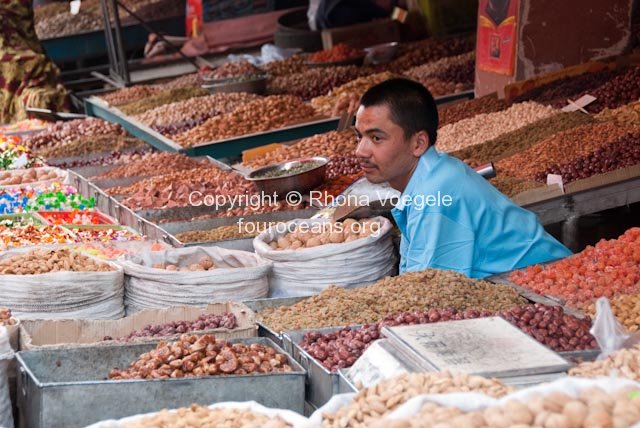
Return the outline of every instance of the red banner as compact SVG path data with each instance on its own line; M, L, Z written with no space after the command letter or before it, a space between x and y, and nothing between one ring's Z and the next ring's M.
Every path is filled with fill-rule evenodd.
M202 0L187 0L186 7L186 37L194 38L200 35L203 22Z
M477 39L477 69L510 76L514 74L517 38L517 30L518 0L480 0L479 5Z

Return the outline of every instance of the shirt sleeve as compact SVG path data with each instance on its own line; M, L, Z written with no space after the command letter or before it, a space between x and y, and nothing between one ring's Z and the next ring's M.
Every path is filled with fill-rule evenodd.
M474 264L475 238L473 231L442 213L423 210L413 210L408 220L407 231L406 256L404 262L405 271L417 271L432 268L457 271L471 277Z

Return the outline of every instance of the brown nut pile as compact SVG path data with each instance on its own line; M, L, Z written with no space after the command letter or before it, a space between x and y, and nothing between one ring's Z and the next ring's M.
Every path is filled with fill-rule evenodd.
M296 205L291 205L284 201L281 200L276 202L266 202L258 207L239 207L220 211L215 214L208 216L204 216L201 218L194 218L194 220L213 218L244 217L248 216L273 212L286 211L293 211L305 209L307 206L303 203Z
M640 330L640 294L633 294L631 295L621 295L610 299L611 308L616 318L628 331L633 332ZM585 312L593 318L595 318L596 312L595 304L593 303L585 308Z
M637 132L631 133L606 145L587 155L578 158L566 163L558 164L552 166L541 172L536 175L536 180L540 182L546 182L546 178L548 174L556 174L561 175L564 183L570 183L577 180L587 178L597 174L601 174L620 169L636 165L640 163L640 127Z
M470 52L450 57L446 57L439 60L426 63L416 67L411 68L403 73L406 76L416 80L420 80L428 78L441 76L445 71L453 67L465 64L470 61L474 62L475 56L475 52ZM449 79L448 81L460 82L462 81Z
M615 352L605 359L591 362L584 362L569 370L569 375L574 376L591 378L595 377L610 376L614 375L618 377L628 378L633 380L640 381L640 345L636 345L629 349L622 349Z
M573 128L556 134L524 151L502 160L496 163L496 169L501 173L527 180L534 180L537 173L545 170L555 164L567 162L588 154L612 142L638 131L638 128L617 125L612 123L594 123Z
M205 96L209 94L209 92L202 88L199 87L195 88L180 88L165 90L163 90L145 98L118 106L118 108L124 113L132 116L141 114L147 111L170 103L187 100L193 98Z
M432 269L407 273L396 277L386 277L370 286L348 290L334 286L329 287L317 295L301 301L293 305L266 309L257 315L260 320L276 331L374 323L390 313L424 311L425 308L442 309L452 308L461 311L468 309L495 311L505 310L528 303L510 287L470 279L463 275L455 272Z
M256 428L260 427L269 428L287 428L292 426L279 417L271 418L267 416L247 410L233 409L212 409L194 404L187 408L180 408L174 411L163 410L153 415L142 418L137 421L126 423L122 428L214 428Z
M265 230L270 226L269 223L251 222L244 222L234 225L228 226L224 226L208 230L189 231L176 234L176 238L183 243L197 242L218 241L251 238L258 236L261 232Z
M373 74L358 78L333 89L327 95L315 97L311 100L311 104L316 111L322 114L329 115L335 115L346 111L352 99L359 100L362 95L371 87L397 76L389 72L381 72L383 73Z
M155 129L172 125L177 126L183 122L192 121L196 121L204 117L209 118L217 115L231 112L241 105L262 98L258 95L245 93L220 93L171 103L147 111L135 117L140 122Z
M562 392L551 392L530 397L526 402L513 399L499 405L472 412L463 412L457 408L441 406L433 402L426 403L418 413L409 418L390 421L376 421L371 427L376 428L486 428L509 427L517 428L538 427L571 428L576 427L587 428L619 427L624 428L634 426L640 419L640 400L636 399L637 387L627 386L613 393L609 393L598 387L590 387L583 390L575 397Z
M547 106L531 102L516 104L503 111L486 114L481 114L441 127L438 131L436 145L440 151L450 152L476 145L495 138L504 133L515 130L538 120L559 114L559 111Z
M287 59L274 61L268 63L263 66L264 70L270 75L276 77L289 75L306 71L308 68L304 63L304 58L300 55L295 55Z
M470 88L471 84L456 83L452 81L445 81L438 78L430 77L418 81L428 89L435 98L447 95L461 92Z
M146 325L143 329L132 332L128 335L118 339L120 341L128 341L145 337L158 337L171 336L177 334L182 334L190 332L198 331L221 328L225 328L230 330L236 328L238 325L235 315L231 313L224 313L222 314L203 314L193 321L173 321L165 324L153 325ZM108 336L102 340L114 340Z
M13 317L10 309L6 308L0 308L0 326L8 326L15 325L17 324L17 320Z
M175 141L185 147L190 147L202 143L267 131L280 128L310 119L315 115L314 110L298 98L287 95L265 97L242 105L230 113L214 117L208 120L203 124L186 132L174 136Z
M328 244L335 244L346 243L371 236L377 236L381 230L381 225L378 221L371 219L359 221L351 219L347 219L342 222L306 225L300 225L293 231L269 243L270 247L274 250L295 250L303 248L311 248Z
M535 181L527 181L523 180L503 174L499 174L498 176L491 179L488 181L502 193L511 198L523 192L533 189L543 187L544 185ZM481 164L483 162L478 162L477 165Z
M618 75L607 81L601 86L594 90L588 93L596 97L596 100L592 103L585 107L590 113L599 113L605 108L614 109L640 99L640 66L634 66L629 68L623 73Z
M101 15L90 11L88 12L83 11L83 7L78 15L70 15L68 6L65 11L45 18L35 22L35 29L39 39L43 40L67 36L83 32L101 29L103 22Z
M509 106L504 100L498 99L494 93L493 95L488 95L478 98L467 100L444 106L438 108L439 116L439 127L441 128L445 126L465 119L472 118L480 114L488 114L504 110Z
M199 74L197 73L190 73L170 80L166 82L161 84L161 85L164 90L182 88L192 88L202 86L203 82Z
M145 156L152 152L152 148L148 146L144 148L124 151L120 150L115 150L110 153L90 159L78 159L71 161L47 161L48 165L64 169L69 169L87 166L101 166L116 165L128 162L134 162L141 159Z
M362 75L360 68L353 66L341 66L337 67L331 67L313 68L303 72L294 74L286 75L274 78L267 84L267 92L270 94L287 94L296 96L306 101L319 96L329 93L332 89L358 78Z
M152 97L162 91L162 88L158 85L137 85L131 87L123 88L108 94L101 95L101 98L109 104L109 105L116 106L122 105L140 100L148 97Z
M611 121L621 125L629 125L640 126L640 100L635 102L631 103L615 109L610 109L606 108L596 115L596 120L607 121Z
M180 267L176 265L172 264L166 264L162 263L154 264L152 268L159 269L163 269L169 271L191 272L200 271L208 271L216 269L216 267L212 259L208 256L204 256L196 263L191 264L188 266L184 266Z
M115 168L101 175L94 177L94 179L105 179L155 175L159 171L165 173L170 173L202 167L203 163L179 153L158 152L148 154L138 161L133 161Z
M125 131L120 125L111 123L95 118L88 118L84 119L78 119L66 122L60 121L48 126L46 130L29 137L24 138L22 142L23 145L33 150L42 148L46 146L52 146L69 143L81 136L86 137L97 137L102 135L112 137L116 135L126 135Z
M64 177L59 174L63 171L50 170L38 168L33 168L23 171L6 171L0 172L0 186L17 185L43 181L64 179Z
M9 275L31 275L65 271L82 272L102 272L113 271L116 269L105 263L98 262L86 256L68 249L57 249L55 250L35 250L8 258L0 261L0 274Z
M38 150L38 154L47 159L76 156L82 156L95 153L102 153L108 151L149 147L143 140L122 135L111 135L89 136L74 136L73 140L63 144L56 145Z
M354 153L358 143L356 136L352 131L331 131L323 134L319 134L303 139L292 145L283 147L267 153L243 164L249 168L256 169L265 166L284 162L296 159L318 156L332 157L343 155L351 155Z
M339 409L334 413L323 413L323 427L328 428L354 428L365 427L388 414L411 398L424 394L439 394L457 392L477 392L497 398L509 394L513 390L497 379L445 371L434 373L418 373L404 374L388 380L383 381L372 387L359 391L354 398L352 403Z
M265 74L262 70L247 61L236 61L234 62L228 62L218 67L214 70L205 73L204 76L208 79L224 79L249 75Z
M241 344L232 344L226 341L217 340L211 335L185 335L181 336L179 340L169 343L160 342L154 350L143 354L125 370L113 369L109 374L109 379L113 380L136 379L161 379L223 375L264 374L269 373L292 372L287 356L279 353L272 347L256 344L247 345Z
M583 125L593 123L592 117L581 112L572 112L570 113L558 114L537 121L513 131L506 133L484 143L458 150L451 153L450 154L460 159L473 159L481 163L495 161L505 158L527 149L541 141L552 136L557 133Z

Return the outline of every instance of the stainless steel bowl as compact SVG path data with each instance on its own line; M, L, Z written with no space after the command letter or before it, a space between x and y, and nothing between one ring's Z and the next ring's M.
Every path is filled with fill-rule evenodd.
M392 43L387 43L371 46L364 49L367 54L366 59L368 63L379 64L390 62L397 55L399 48L399 44L396 42L390 42Z
M248 174L247 179L254 182L260 190L268 194L276 193L280 197L284 197L288 192L296 191L303 193L311 190L321 185L325 181L327 165L331 159L324 157L313 157L311 158L305 158L267 166L257 169ZM272 171L285 171L290 170L295 167L310 162L318 162L320 165L312 169L300 173L271 178L259 178L260 176Z
M260 94L264 93L266 91L266 87L269 76L267 75L257 75L255 76L245 77L213 80L209 80L206 84L202 85L202 88L206 89L211 93L236 92L242 92Z

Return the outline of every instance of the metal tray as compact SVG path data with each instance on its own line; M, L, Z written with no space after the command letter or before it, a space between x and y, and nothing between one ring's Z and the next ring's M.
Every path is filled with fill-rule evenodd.
M349 380L346 374L346 369L339 369L338 373L339 377L338 386L338 394L351 393L355 393L359 391L357 387Z
M205 405L223 401L245 401L254 400L268 407L289 409L300 413L304 412L304 393L306 373L298 363L289 358L289 363L295 372L270 374L218 376L184 379L132 380L104 380L112 367L126 367L141 354L155 348L154 343L111 347L93 347L21 352L17 354L20 374L18 380L18 405L24 420L23 428L45 427L50 428L67 428L82 427L98 421L157 411L162 409L188 406L193 403ZM271 346L283 353L281 348L265 338L230 340L235 343L258 343Z
M306 296L302 297L292 297L276 298L254 299L241 302L247 306L257 315L262 311L267 308L285 306L290 306L312 296ZM257 321L258 329L258 335L261 337L265 337L282 347L284 345L283 332L278 332L272 329L260 321Z

